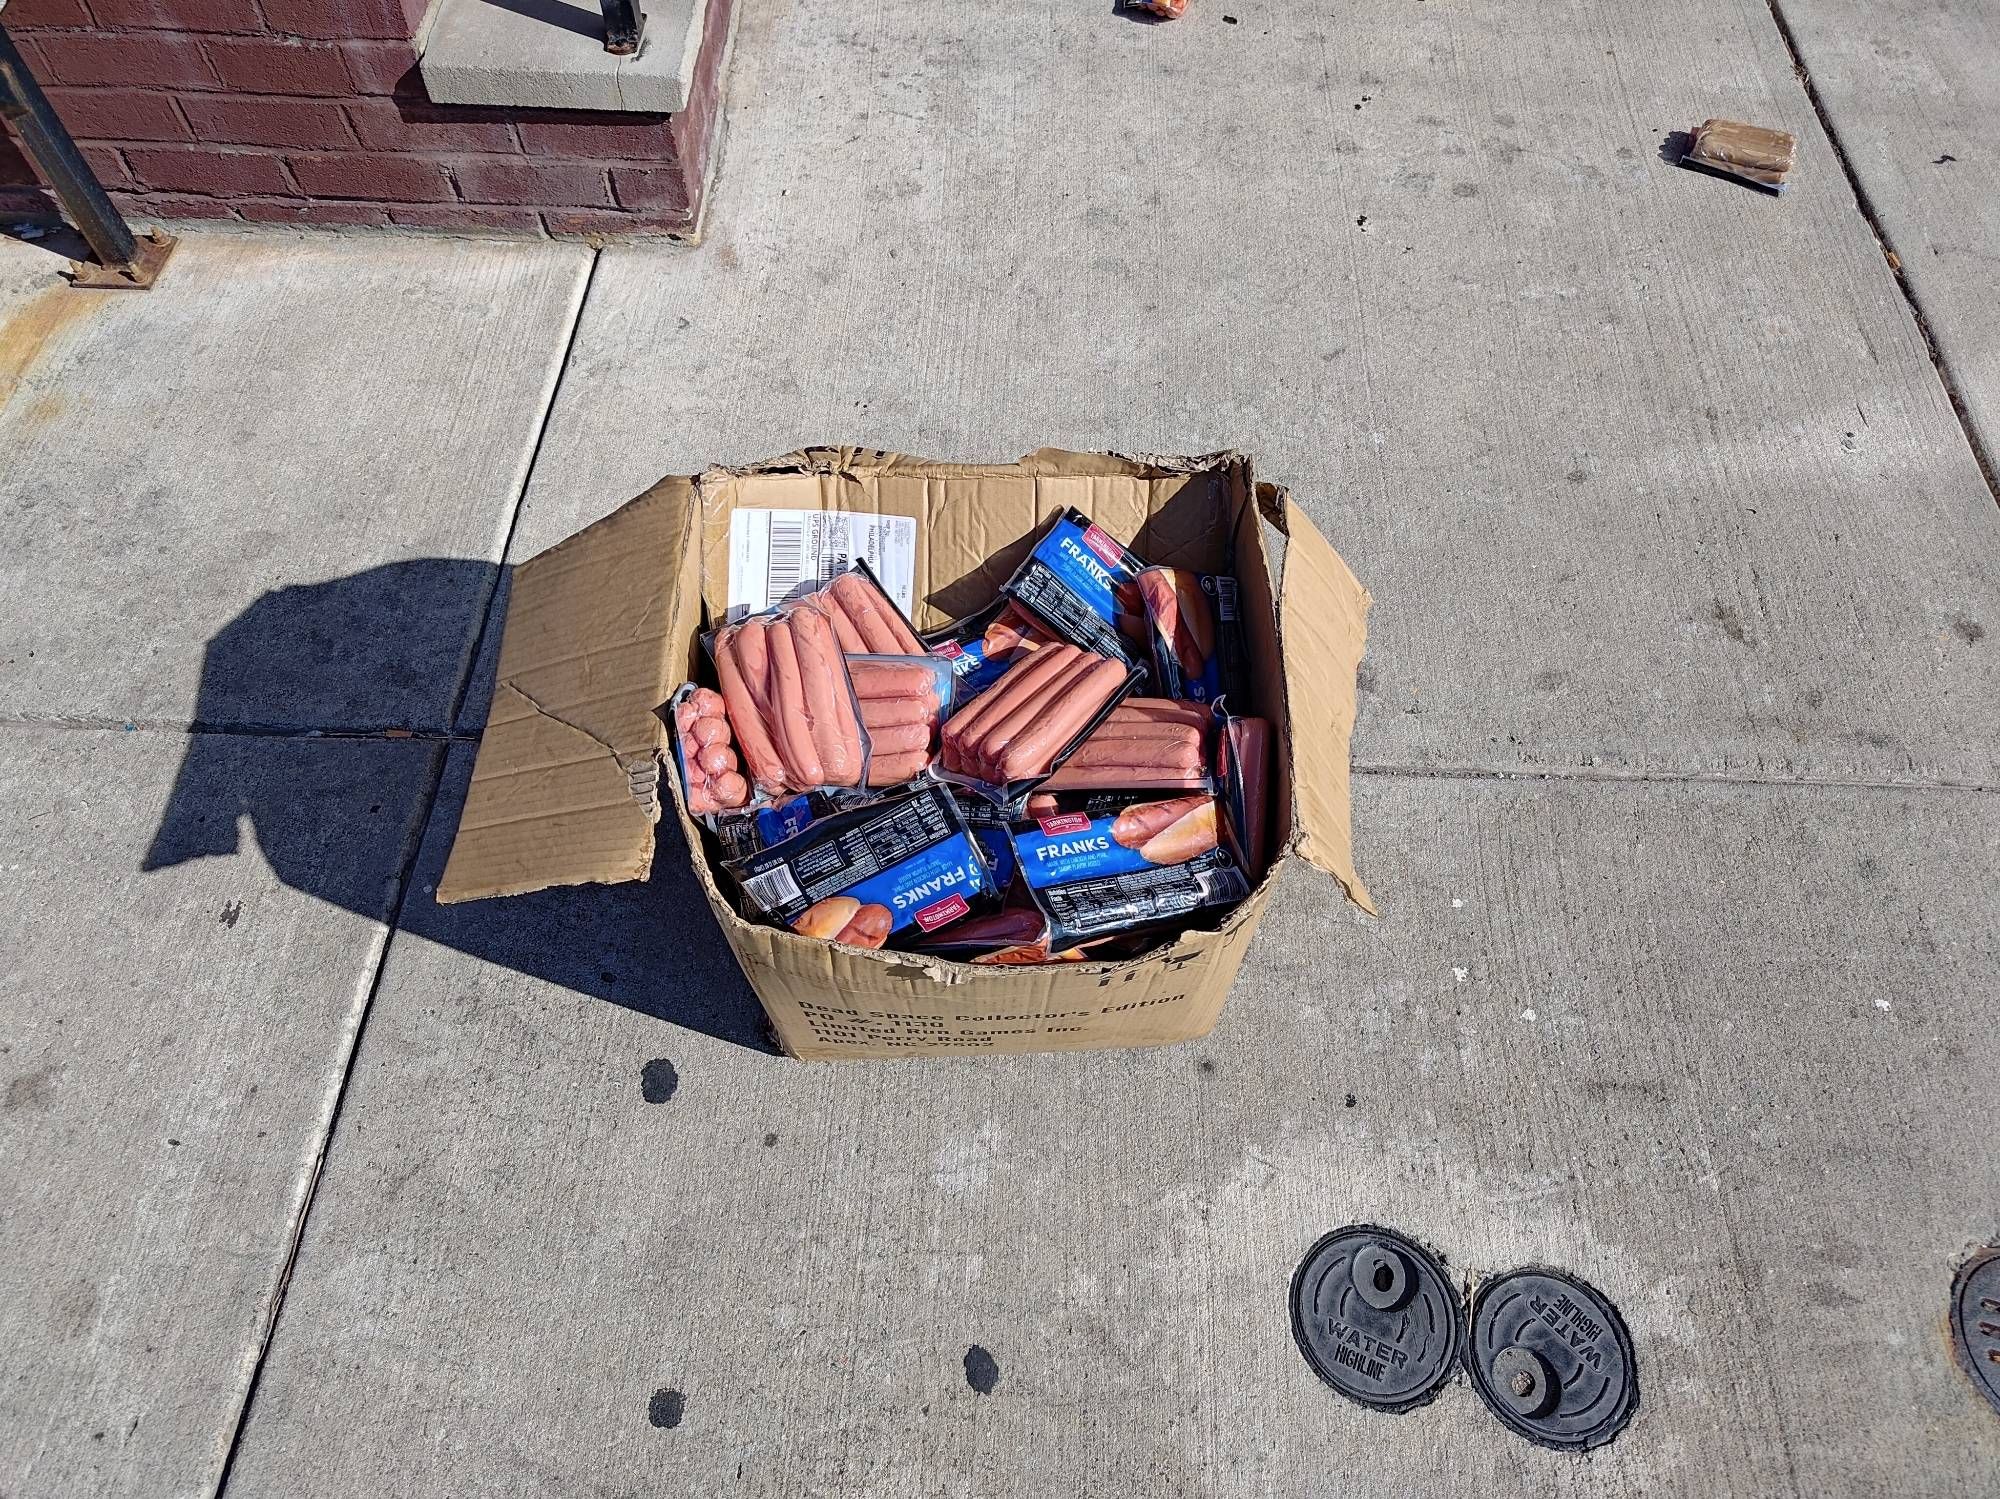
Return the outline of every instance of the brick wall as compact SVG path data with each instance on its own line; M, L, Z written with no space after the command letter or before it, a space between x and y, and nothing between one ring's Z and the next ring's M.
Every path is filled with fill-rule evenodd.
M413 41L428 0L12 0L0 17L114 201L131 217L512 231L556 236L680 232L695 223L712 139L732 0L712 0L688 109L675 116L431 105L424 94ZM12 139L0 133L0 215L49 216L54 207Z

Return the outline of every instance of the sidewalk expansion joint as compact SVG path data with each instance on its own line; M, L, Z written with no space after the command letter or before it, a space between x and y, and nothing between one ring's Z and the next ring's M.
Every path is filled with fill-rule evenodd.
M1861 777L1760 775L1728 772L1639 770L1602 766L1587 767L1527 766L1507 769L1466 765L1450 766L1401 765L1383 762L1368 763L1357 760L1351 765L1353 776L1387 779L1428 779L1514 781L1563 781L1676 785L1712 785L1836 791L2000 793L2000 783L1944 777L1904 781Z
M1766 0L1768 8L1797 78L1828 140L1861 213L1884 254L1885 261L1925 343L1926 350L1990 496L2000 506L2000 471L1981 439L1955 375L1941 350L1930 320L1905 269L1905 261L1894 245L1812 78L1795 35L1784 12L1783 0Z

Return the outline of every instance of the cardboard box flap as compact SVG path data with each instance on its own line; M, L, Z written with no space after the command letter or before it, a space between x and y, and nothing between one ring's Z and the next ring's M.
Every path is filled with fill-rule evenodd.
M1279 633L1290 734L1294 809L1291 849L1336 879L1354 903L1375 914L1374 902L1353 867L1349 773L1351 736L1356 716L1356 677L1365 646L1370 596L1312 522L1281 486L1258 484L1257 501L1262 517L1287 537L1279 598Z
M660 751L668 741L657 711L687 671L693 623L685 598L696 516L692 480L669 477L604 520L515 569L493 698L456 838L436 898L446 903L562 885L644 879L649 874L660 807Z

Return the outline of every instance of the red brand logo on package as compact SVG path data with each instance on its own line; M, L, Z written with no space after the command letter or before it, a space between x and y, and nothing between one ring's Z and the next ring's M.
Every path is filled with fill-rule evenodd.
M1097 525L1092 524L1085 530L1084 537L1085 544L1109 565L1115 567L1123 566L1125 560L1121 545Z
M933 648L930 654L947 659L953 659L963 654L964 647L958 642L954 641L948 641Z
M954 893L944 899L916 912L913 919L923 931L930 932L968 913L970 905L962 895Z
M1075 833L1087 829L1092 821L1088 815L1081 813L1072 813L1038 818L1037 822L1043 834L1052 836Z

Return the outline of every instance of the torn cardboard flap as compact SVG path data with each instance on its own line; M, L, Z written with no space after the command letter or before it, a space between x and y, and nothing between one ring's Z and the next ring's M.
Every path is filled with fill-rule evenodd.
M1294 815L1292 846L1300 855L1336 879L1356 904L1375 915L1374 902L1353 867L1351 823L1350 742L1355 720L1357 670L1366 645L1366 619L1372 599L1305 513L1279 485L1259 484L1256 497L1260 513L1287 538L1278 602L1280 647L1289 731L1280 740L1290 745Z
M691 481L670 477L601 522L515 569L495 693L454 845L437 894L444 903L568 884L637 880L650 873L664 727L655 712L690 668L690 629L677 559L692 553L694 505Z

